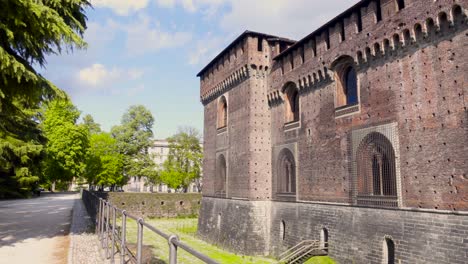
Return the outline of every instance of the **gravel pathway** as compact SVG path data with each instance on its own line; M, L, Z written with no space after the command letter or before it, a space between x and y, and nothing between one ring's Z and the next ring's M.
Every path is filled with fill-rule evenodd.
M70 246L68 258L68 264L81 264L106 263L106 262L101 255L98 243L98 239L94 232L91 218L88 215L82 200L78 198L74 201L72 221L70 232Z

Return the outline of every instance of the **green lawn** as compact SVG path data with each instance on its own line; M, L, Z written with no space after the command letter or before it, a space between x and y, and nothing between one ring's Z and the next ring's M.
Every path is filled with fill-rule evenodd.
M262 264L277 263L277 260L261 257L245 256L232 253L207 243L196 237L198 218L178 219L147 219L146 222L157 228L167 234L177 234L181 240L193 248L213 259L221 263L233 264L242 263L249 263ZM166 240L150 231L145 228L144 235L144 245L150 246L153 253L156 258L152 263L168 263L168 244ZM178 263L186 264L199 263L204 263L183 250L179 248L178 255ZM130 219L127 223L127 237L129 243L136 243L137 226L135 221ZM309 264L336 264L333 260L326 256L314 257L305 263Z
M198 219L194 218L188 219L149 219L144 221L159 229L167 234L177 234L182 241L211 258L221 263L246 263L244 264L255 263L261 264L276 263L276 260L267 258L238 255L224 250L196 238L197 226ZM154 254L160 261L158 262L168 262L168 245L167 241L149 230L145 230L144 235L144 245L151 246ZM183 250L179 248L178 263L204 263ZM135 243L136 239L137 227L135 220L128 220L127 227L127 237L129 242Z
M315 256L317 257L313 257L304 263L305 264L335 264L335 263L330 257L326 256Z

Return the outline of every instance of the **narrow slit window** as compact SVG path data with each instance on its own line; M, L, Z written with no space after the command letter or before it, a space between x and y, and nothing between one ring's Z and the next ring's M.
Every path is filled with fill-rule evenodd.
M396 0L397 6L397 11L399 11L405 8L405 1L403 0Z
M362 21L362 17L360 11L357 14L357 31L360 32L361 32L363 28Z
M259 51L263 51L263 38L258 38L257 49Z
M382 12L381 7L380 0L376 0L376 21L378 22L382 20Z
M353 67L349 67L346 73L345 92L346 93L347 105L350 105L355 104L358 102L357 83L357 78L356 73Z
M343 21L341 24L341 41L345 41L346 40L345 29L345 25Z

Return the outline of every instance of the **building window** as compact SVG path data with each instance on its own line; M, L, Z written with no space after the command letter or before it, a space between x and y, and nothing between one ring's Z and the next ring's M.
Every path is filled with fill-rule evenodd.
M285 240L286 227L285 222L283 219L280 224L280 236L281 240Z
M322 228L320 234L320 248L327 252L328 252L328 230L326 228Z
M362 23L362 19L360 10L358 10L357 17L356 25L357 29L357 31L358 33L362 31L363 27Z
M261 52L262 50L263 52L263 38L258 38L257 41L257 50Z
M218 156L216 164L216 177L214 183L215 181L215 194L216 196L225 197L226 195L226 186L227 172L226 161L224 155L222 155L222 154Z
M277 177L277 193L282 194L296 194L296 169L294 157L289 149L283 149L280 153L278 162Z
M217 228L220 229L221 229L221 213L218 213L217 220Z
M219 100L218 105L218 128L223 128L227 126L227 113L228 111L227 106L228 108L226 99L223 95Z
M396 179L395 156L394 150L391 143L383 134L376 132L372 132L365 137L361 142L357 150L357 154L356 158L357 164L358 195L357 200L358 204L365 205L392 206L397 206L397 190Z
M376 3L376 22L378 22L382 20L382 13L380 0L378 0L374 3Z
M387 237L386 237L383 242L383 252L382 256L383 258L382 263L387 264L395 264L395 245L392 239Z
M335 79L337 84L336 95L336 108L340 107L354 105L358 104L359 101L358 96L358 82L357 75L356 71L354 67L354 62L352 58L347 56L337 60L332 66L335 73Z
M297 87L294 83L290 82L285 85L283 89L283 92L285 96L285 123L287 123L299 121L299 115L300 111L299 102L299 96Z
M405 1L403 0L396 0L397 11L399 11L403 9L404 7L405 9Z

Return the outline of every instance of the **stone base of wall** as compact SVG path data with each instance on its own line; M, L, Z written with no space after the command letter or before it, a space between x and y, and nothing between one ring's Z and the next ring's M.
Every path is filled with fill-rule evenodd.
M382 264L384 241L386 237L392 239L395 245L395 263L435 263L439 264L468 263L468 215L439 212L425 212L406 210L381 209L322 204L277 202L263 201L257 202L203 197L199 221L199 234L207 240L226 248L243 254L276 255L303 240L308 239L320 240L320 233L323 228L328 230L329 255L339 263L371 263ZM281 224L283 220L285 228L284 239Z
M209 242L232 251L250 255L266 255L270 252L268 245L270 229L267 219L270 219L270 202L253 202L241 200L237 200L203 197L200 212L198 227L198 235Z

